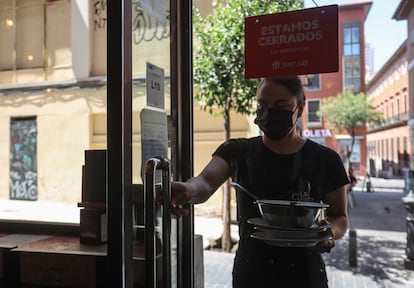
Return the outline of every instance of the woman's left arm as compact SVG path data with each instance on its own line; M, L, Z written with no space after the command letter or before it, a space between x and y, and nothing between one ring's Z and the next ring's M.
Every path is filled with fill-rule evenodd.
M346 193L346 186L342 186L334 191L326 194L324 198L324 203L329 205L325 212L325 217L319 225L330 224L332 228L331 229L332 239L319 242L316 246L320 252L330 252L335 245L335 240L342 238L346 232L348 228L347 200Z
M324 203L328 204L330 208L326 208L325 214L325 218L328 223L332 225L332 230L334 239L339 239L343 237L346 232L348 228L347 198L346 191L346 186L343 186L325 195L324 199Z

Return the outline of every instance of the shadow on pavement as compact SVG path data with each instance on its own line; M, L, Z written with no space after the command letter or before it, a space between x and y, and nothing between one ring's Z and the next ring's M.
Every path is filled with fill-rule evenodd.
M350 219L350 227L357 232L357 260L358 266L354 268L349 267L349 238L347 233L342 239L337 241L335 249L329 254L324 254L323 256L327 265L339 270L346 271L365 276L380 284L386 282L396 285L400 285L408 282L414 284L414 271L407 270L404 265L406 242L406 224L405 222L406 212L401 202L402 192L376 192L372 193L362 192L353 192L358 206L351 209L349 213Z
M355 268L351 268L348 263L349 258L348 241L348 235L337 242L337 246L330 254L323 255L327 265L343 271L349 271L353 273L366 276L378 283L382 283L384 280L396 284L406 283L410 281L414 281L414 272L404 268L404 261L405 243L400 240L401 236L397 236L395 240L379 235L365 235L371 232L357 230L357 260L358 266Z

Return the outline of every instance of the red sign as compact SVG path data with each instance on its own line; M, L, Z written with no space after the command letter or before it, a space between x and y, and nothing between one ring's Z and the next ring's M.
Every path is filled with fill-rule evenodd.
M298 75L332 72L337 72L339 68L338 41L338 5L324 6L294 11L249 17L245 18L245 78L253 78Z

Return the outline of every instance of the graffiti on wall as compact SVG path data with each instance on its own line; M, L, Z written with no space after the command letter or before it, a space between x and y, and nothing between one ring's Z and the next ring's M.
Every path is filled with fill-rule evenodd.
M133 21L132 26L133 40L136 45L143 41L149 42L153 40L160 40L168 38L170 36L169 23L169 11L166 11L166 20L163 24L147 14L139 3L134 3L133 6L134 6Z
M93 4L93 14L94 30L96 31L100 29L106 29L107 17L107 0L95 0Z
M144 41L149 42L153 40L161 40L166 39L170 36L169 17L169 11L165 11L165 21L159 21L147 13L143 7L143 2L136 0L132 2L132 15L133 19L132 28L133 38L134 44L138 44ZM107 0L95 0L93 3L92 14L93 12L93 22L94 30L96 31L107 28Z
M25 118L23 119L11 119L10 130L10 199L23 200L37 200L37 148L37 133L36 118Z

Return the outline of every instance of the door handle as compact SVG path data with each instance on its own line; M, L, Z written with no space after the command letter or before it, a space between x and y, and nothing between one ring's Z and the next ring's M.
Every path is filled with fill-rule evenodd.
M162 268L163 288L171 288L171 212L170 208L171 192L171 170L169 162L165 159L161 157L155 157L150 159L146 162L144 183L145 209L144 219L145 227L145 239L144 243L145 251L145 263L146 287L151 288L157 287L157 275L156 270L157 266L156 243L156 221L155 213L156 187L155 178L156 170L161 170L162 174L161 180L163 197L162 198Z

